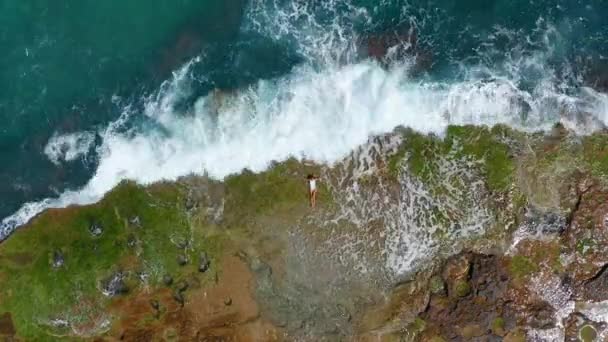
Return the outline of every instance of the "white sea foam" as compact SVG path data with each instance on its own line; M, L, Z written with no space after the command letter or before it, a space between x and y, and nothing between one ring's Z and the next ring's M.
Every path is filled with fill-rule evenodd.
M569 122L576 118L561 115L580 99L550 92L540 97L532 97L505 81L496 80L492 82L475 81L458 83L454 85L410 82L405 66L396 66L388 70L371 61L319 70L306 66L297 67L289 76L274 80L263 80L246 89L226 94L213 93L199 100L191 113L174 112L173 105L190 86L190 69L197 59L187 64L162 86L158 95L149 99L145 114L156 121L162 129L139 132L118 133L113 124L100 134L104 142L98 150L100 163L92 179L81 189L64 193L58 198L27 204L15 214L2 222L4 235L45 208L95 202L123 179L132 179L144 184L164 179L172 179L192 173L206 173L218 179L246 168L260 172L272 161L279 161L291 157L306 158L325 163L335 162L372 135L388 132L401 124L422 132L441 134L448 124L492 124L503 123L526 130L546 129L563 118ZM48 146L49 154L52 160L73 160L91 140L78 135L56 137ZM586 108L594 108L600 111L588 113L597 122L604 122L606 114L606 96L587 90ZM530 98L525 102L531 105L526 118L512 114L520 112L521 98ZM594 127L576 125L583 134ZM563 104L555 108L542 106L546 102ZM56 146L68 146L64 151Z
M60 135L56 133L50 138L44 149L44 153L46 154L50 161L57 165L61 164L64 161L72 161L82 156L85 156L89 151L94 142L95 136L92 132L77 132L73 133Z

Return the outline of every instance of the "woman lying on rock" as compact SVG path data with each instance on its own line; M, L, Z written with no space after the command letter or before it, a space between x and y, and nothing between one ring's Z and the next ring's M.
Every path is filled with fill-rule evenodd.
M315 207L316 203L317 192L317 188L316 183L320 178L313 175L314 174L310 174L307 176L309 191L309 197L310 205L313 209Z

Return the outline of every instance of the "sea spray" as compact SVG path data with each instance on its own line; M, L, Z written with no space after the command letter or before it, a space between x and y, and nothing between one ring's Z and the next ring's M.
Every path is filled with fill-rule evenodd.
M94 141L95 135L90 132L78 132L76 133L65 134L61 135L56 133L51 137L44 150L44 152L50 161L57 165L61 164L63 162L73 161L78 158L87 155Z
M189 86L191 62L175 74L168 87L163 87L163 96L153 97L146 107L146 115L157 123L158 128L146 131L119 133L111 127L100 133L104 142L98 149L99 167L86 186L76 191L67 191L58 198L27 204L17 213L3 220L2 229L4 238L15 228L46 208L95 202L123 179L132 179L144 184L162 180L171 180L193 173L206 173L218 179L247 168L255 172L263 170L273 161L280 161L290 157L305 158L324 163L332 163L343 157L353 148L365 142L369 136L388 132L400 125L410 127L420 132L442 134L448 124L493 125L503 123L525 130L546 129L563 120L559 113L569 113L568 105L582 100L550 92L534 98L506 82L464 82L452 85L440 83L418 83L407 78L407 67L396 66L386 69L374 61L363 61L359 63L318 71L303 65L287 77L260 82L246 89L225 95L216 113L208 113L204 102L217 101L215 92L202 98L191 112L173 112L172 105ZM575 117L564 116L564 120L582 133L587 133L599 127L578 124ZM585 106L603 110L605 97L597 95ZM521 117L521 98L532 99L528 114ZM599 126L606 113L589 113Z

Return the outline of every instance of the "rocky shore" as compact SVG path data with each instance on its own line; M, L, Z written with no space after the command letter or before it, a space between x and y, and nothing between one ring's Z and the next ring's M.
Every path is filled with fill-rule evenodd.
M608 178L608 132L579 137L559 126L546 133L523 133L504 127L451 126L443 137L425 136L404 128L373 138L333 166L290 160L275 164L263 173L242 172L221 182L194 175L175 182L143 186L125 181L95 205L46 211L0 245L0 338L19 341L59 340L130 341L532 341L602 341L608 338ZM319 207L308 208L305 177L309 172L321 175Z

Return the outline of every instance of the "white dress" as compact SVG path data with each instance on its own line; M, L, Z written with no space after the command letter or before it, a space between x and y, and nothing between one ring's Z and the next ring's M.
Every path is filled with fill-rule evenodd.
M316 181L315 179L311 179L310 181L309 179L309 184L310 190L311 192L316 190Z

